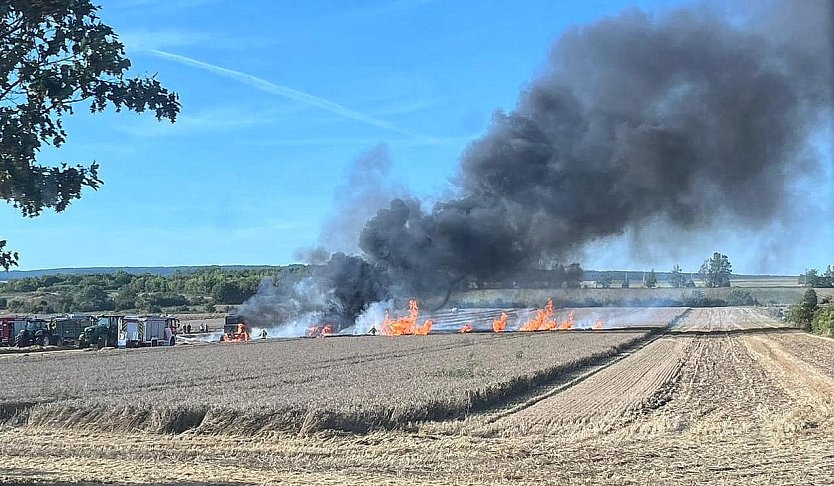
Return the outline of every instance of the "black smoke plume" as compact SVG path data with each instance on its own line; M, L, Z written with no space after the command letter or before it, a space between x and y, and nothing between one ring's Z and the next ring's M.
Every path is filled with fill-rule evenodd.
M832 66L832 7L828 1L805 0L759 3L755 11L723 15L702 6L665 12L654 16L635 10L569 30L554 44L546 70L529 85L512 111L496 113L487 134L471 143L462 156L454 197L427 209L417 199L395 199L366 223L359 240L366 262L345 266L341 255L325 267L321 290L334 296L350 317L395 286L399 291L421 295L446 292L465 277L489 278L556 260L594 241L636 230L650 222L661 221L670 231L695 233L720 218L752 230L789 215L789 183L795 176L818 167L818 160L808 156L810 135L831 112Z
M783 216L791 177L811 167L803 164L809 136L830 108L831 68L831 10L828 2L789 2L793 13L782 11L780 35L764 35L751 25L735 25L709 10L677 10L654 18L636 9L568 32L553 46L548 69L528 87L511 113L496 113L487 134L471 144L463 154L458 181L459 196L424 212L417 200L395 200L367 223L359 244L368 257L413 291L441 290L467 276L489 278L574 252L593 240L617 235L659 218L676 231L707 228L719 215L751 229Z

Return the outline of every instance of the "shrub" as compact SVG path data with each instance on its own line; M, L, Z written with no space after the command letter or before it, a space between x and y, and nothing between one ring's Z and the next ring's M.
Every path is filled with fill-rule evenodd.
M817 309L818 300L816 292L812 289L808 289L803 295L800 301L790 306L786 315L786 320L799 325L807 330L811 330L811 324Z
M834 329L834 305L828 305L818 309L811 322L811 329L816 333L828 335L832 334L832 329Z
M731 306L742 306L759 305L759 302L752 296L750 292L746 290L734 289L727 294L726 299L726 303Z

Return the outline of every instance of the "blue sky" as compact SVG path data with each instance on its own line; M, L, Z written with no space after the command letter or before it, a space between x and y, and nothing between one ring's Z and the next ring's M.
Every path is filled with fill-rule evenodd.
M657 1L591 1L557 2L546 0L470 2L418 0L331 1L99 0L102 19L116 30L127 47L136 74L156 74L165 86L180 93L183 109L177 124L159 123L150 114L112 113L89 115L82 110L65 122L70 136L64 148L42 152L41 163L100 163L104 185L99 191L88 191L64 213L46 212L36 219L25 219L10 206L0 209L2 235L21 256L21 269L79 266L114 266L290 263L296 249L316 243L323 222L333 213L334 192L345 179L345 172L357 156L384 142L393 160L391 182L425 198L447 191L460 154L469 140L484 132L494 109L511 110L521 89L543 68L550 45L564 29L635 5L651 10L672 2ZM632 261L601 258L598 262L623 267ZM646 266L665 266L666 260Z

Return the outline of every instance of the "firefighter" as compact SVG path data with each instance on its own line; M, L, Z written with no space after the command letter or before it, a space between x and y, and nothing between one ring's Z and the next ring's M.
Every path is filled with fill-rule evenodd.
M377 329L373 326L372 327L369 331L369 335L370 334L374 336L377 334Z
M260 334L260 338L262 339L266 339L268 334L266 329L262 329L261 333Z

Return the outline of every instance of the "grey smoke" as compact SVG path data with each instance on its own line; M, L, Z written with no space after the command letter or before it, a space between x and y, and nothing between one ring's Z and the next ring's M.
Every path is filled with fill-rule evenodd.
M325 307L343 314L346 323L373 302L387 299L392 290L417 296L446 291L466 277L487 278L552 262L563 261L594 243L622 234L638 234L646 226L691 234L710 228L717 219L747 230L767 228L791 216L790 182L820 169L822 162L809 147L811 136L832 113L832 6L825 0L762 2L755 11L725 15L702 6L650 15L636 9L567 31L552 47L547 68L530 83L511 112L496 112L487 134L471 143L461 157L454 196L427 209L415 198L394 198L367 221L358 239L365 259L338 255L320 270L318 287L322 293L339 297ZM365 209L380 204L378 196Z
M807 164L808 138L831 109L831 9L828 1L775 3L780 24L758 11L754 21L732 23L709 9L680 9L653 17L636 9L566 32L553 47L547 68L521 95L515 110L495 113L488 134L470 144L462 157L458 181L459 195L424 212L416 200L395 200L370 220L362 232L359 244L369 259L418 292L442 289L465 276L489 277L576 252L587 244L660 219L670 229L691 231L708 228L717 216L743 228L765 228L775 219L786 217L789 180L818 166L819 159ZM778 35L761 29L768 24Z
M344 182L335 188L332 212L323 223L318 245L297 250L295 257L299 260L314 264L326 264L332 252L341 252L355 255L360 253L357 236L368 220L380 209L388 205L397 191L403 193L402 189L397 189L389 178L393 162L386 144L379 144L356 158L347 170Z
M333 325L337 330L350 326L370 303L390 299L389 281L378 267L359 257L336 253L324 264L313 266L310 275L299 278L286 277L277 282L269 278L262 281L256 294L241 305L238 312L249 324L259 328L274 328L275 324L296 321Z

